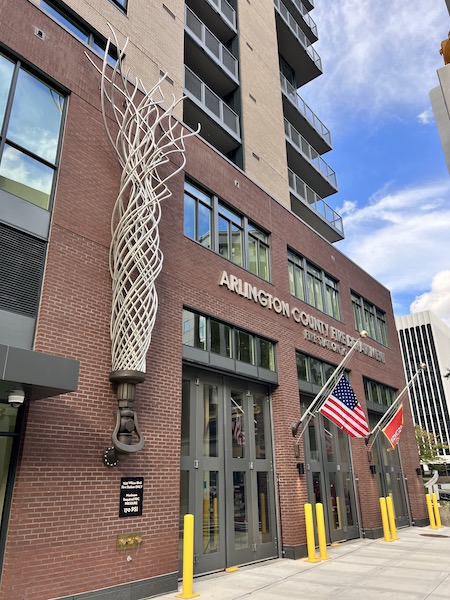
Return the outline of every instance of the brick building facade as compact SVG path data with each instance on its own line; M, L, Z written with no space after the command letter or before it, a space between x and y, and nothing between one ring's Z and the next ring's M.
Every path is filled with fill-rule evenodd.
M99 56L51 16L42 2L0 0L0 54L12 73L10 89L18 91L22 71L64 98L58 153L45 226L35 214L36 204L3 183L11 174L0 167L1 191L0 238L18 282L28 259L20 253L25 240L36 239L46 247L37 312L29 341L17 338L22 321L0 332L0 356L4 370L1 389L3 461L1 546L2 558L1 600L30 600L106 598L143 598L176 589L179 573L179 552L183 513L193 511L196 521L195 546L197 574L275 556L296 558L306 555L303 503L323 501L326 513L328 541L381 536L378 496L393 494L398 525L426 524L426 512L413 427L408 406L399 450L388 454L381 439L369 455L363 439L351 439L318 415L296 445L290 430L358 334L355 312L359 301L384 323L384 338L369 337L347 366L355 394L374 425L405 381L389 291L347 258L284 200L286 194L258 186L257 166L244 170L258 146L246 148L247 159L239 165L238 152L227 158L199 135L186 140L186 168L170 181L171 198L163 202L160 235L164 263L157 282L159 306L147 359L146 380L137 386L135 407L145 439L145 448L110 468L101 458L110 443L117 401L109 377L111 369L109 326L111 309L111 281L108 262L111 214L120 183L120 170L102 123L98 75L85 55ZM222 217L242 219L242 264L226 252L221 226L217 224L215 241L188 232L189 206L198 206L201 198L209 198L212 227ZM143 481L142 515L119 517L121 483L125 477ZM40 154L12 134L14 92L8 92L1 138L3 157L8 144L29 157ZM293 280L311 283L314 272L324 304L302 301ZM8 308L4 290L1 310L5 324L21 316L20 301ZM139 535L139 545L123 552L118 545L118 535ZM24 391L25 403L17 409L7 404L10 393L18 388ZM70 3L72 16L79 10L86 24L92 8L79 1ZM32 375L27 379L15 362L7 372L15 348ZM107 36L105 15L99 12L90 24ZM252 242L258 250L260 272L255 273L248 250ZM176 8L167 3L155 15L171 13L178 28ZM273 5L264 4L264 20L273 22ZM105 0L105 14L118 9ZM13 243L6 242L14 232L20 237ZM4 208L16 201L17 212ZM237 418L244 434L236 434ZM139 66L133 49L131 63Z

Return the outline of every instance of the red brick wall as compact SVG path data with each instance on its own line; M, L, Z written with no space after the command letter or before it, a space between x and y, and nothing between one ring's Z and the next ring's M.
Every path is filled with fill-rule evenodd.
M112 470L102 466L101 455L110 442L116 401L108 377L110 370L109 318L111 294L108 266L109 222L119 183L119 168L101 123L97 74L84 56L84 47L26 0L0 1L0 21L3 41L71 91L35 349L81 360L79 390L74 394L37 401L30 406L15 488L5 555L0 600L42 600L178 571L179 444L181 403L181 315L183 303L277 341L279 384L272 396L277 474L280 478L280 497L284 543L292 546L305 543L303 505L307 498L305 478L299 478L289 425L300 417L295 348L330 362L337 362L337 355L303 340L301 325L238 296L217 284L224 269L355 336L355 331L349 290L350 286L387 313L390 349L369 342L386 353L386 365L358 354L350 364L355 392L364 405L363 375L401 390L405 384L389 293L214 152L198 138L187 141L187 172L271 233L272 284L263 281L183 236L183 175L171 182L173 197L162 206L161 241L165 262L158 282L159 310L148 358L146 382L138 387L136 407L146 442L144 450ZM343 320L338 323L289 296L286 245L293 247L340 281ZM364 526L380 526L377 489L370 471L363 440L352 442L355 471L359 481ZM420 482L414 472L418 462L408 408L401 447L413 515L421 519L426 514ZM144 475L144 516L127 519L118 519L120 477ZM139 552L131 551L133 562L126 562L126 553L115 551L116 535L132 531L142 532L143 542ZM37 25L49 35L44 43L33 34L32 25Z

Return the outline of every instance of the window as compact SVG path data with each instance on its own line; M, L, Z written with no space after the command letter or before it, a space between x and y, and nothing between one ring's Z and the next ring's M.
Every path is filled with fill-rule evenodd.
M106 47L106 38L95 32L74 13L57 2L52 0L40 0L40 7L75 36L83 42L91 47L103 58ZM115 65L117 58L117 51L114 46L110 46L107 59L109 63ZM120 2L113 2L116 4L123 4Z
M128 0L111 0L114 5L123 10L123 12L126 12L127 10Z
M385 313L363 298L352 292L352 296L351 294L355 326L358 331L365 330L371 338L386 346L388 345L387 331Z
M0 189L34 204L44 209L49 209L58 163L65 99L58 91L35 76L19 62L15 63L0 53L0 68L2 83L0 91L0 117L1 121L0 140Z
M215 354L275 372L276 368L275 361L275 344L271 341L213 318L204 316L188 309L183 309L182 344L208 351Z
M337 281L320 269L311 264L303 257L293 252L288 251L288 267L289 273L290 291L292 295L322 311L340 321L341 316L338 285Z
M190 182L186 180L184 191L184 232L186 236L209 248L235 264L246 269L265 280L270 282L270 255L269 236L263 230L220 200L215 196L206 192Z
M297 376L299 381L301 381L317 385L322 387L331 376L336 368L335 366L300 352L296 352Z
M367 401L386 406L388 407L392 404L396 397L397 393L395 389L389 387L369 379L363 378L364 384L365 396Z

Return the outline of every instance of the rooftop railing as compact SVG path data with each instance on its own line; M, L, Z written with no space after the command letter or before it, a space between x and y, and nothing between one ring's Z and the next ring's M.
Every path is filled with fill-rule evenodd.
M343 236L344 235L343 222L342 217L335 211L301 179L290 169L288 170L289 187L293 194L302 200L308 206L322 217L335 229Z
M219 65L233 77L238 82L238 61L229 51L205 25L190 8L185 6L185 27L188 32Z
M281 88L283 92L297 108L299 111L309 123L329 145L331 148L331 135L329 130L315 114L299 95L296 90L282 73L280 73Z
M337 179L334 170L322 158L319 154L295 128L285 118L285 134L288 139L302 156L337 190Z

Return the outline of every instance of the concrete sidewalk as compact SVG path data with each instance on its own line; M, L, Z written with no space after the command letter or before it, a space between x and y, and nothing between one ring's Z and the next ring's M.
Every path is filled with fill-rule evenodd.
M330 560L310 564L304 560L276 559L241 568L233 573L222 572L194 579L194 592L205 600L235 600L243 598L250 600L274 600L278 599L313 600L342 598L348 600L367 600L392 599L397 600L450 599L450 526L437 529L409 527L398 531L398 540L388 543L381 540L353 540L327 549ZM158 597L167 600L175 598L175 592Z

